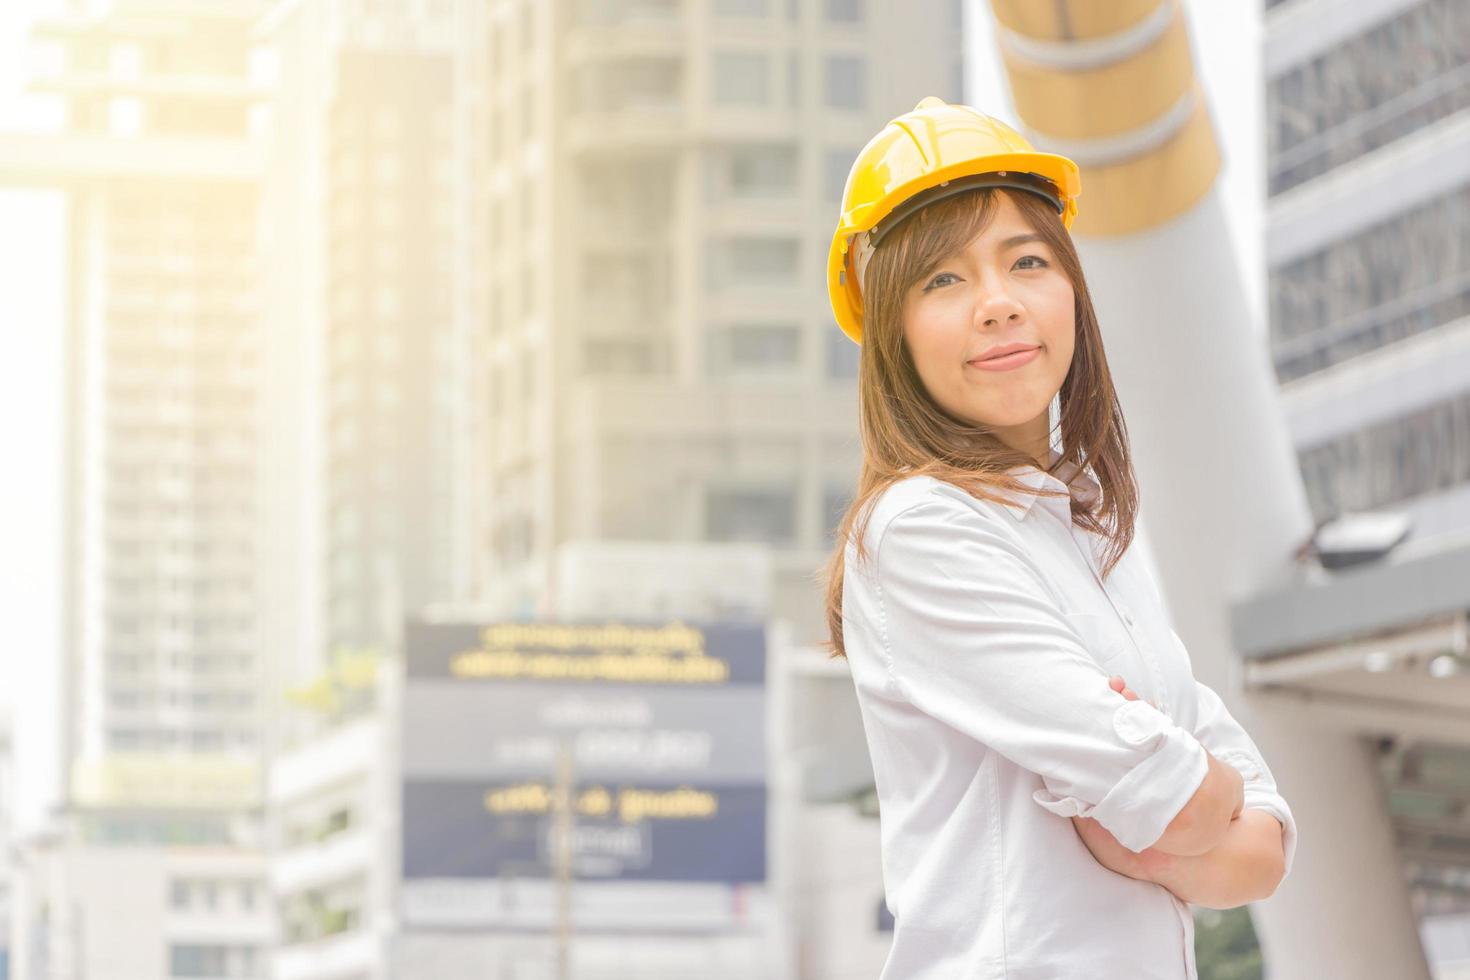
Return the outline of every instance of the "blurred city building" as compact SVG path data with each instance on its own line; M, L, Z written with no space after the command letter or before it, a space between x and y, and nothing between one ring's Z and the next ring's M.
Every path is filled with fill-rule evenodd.
M823 658L820 567L857 479L856 347L835 328L818 282L847 171L862 143L920 96L962 97L961 2L855 0L77 0L38 26L39 90L66 107L60 136L0 136L0 181L61 189L68 202L64 805L51 828L16 843L13 886L0 885L15 977L537 978L874 976L889 945L871 768L846 666ZM1257 920L1286 964L1310 962L1315 939L1301 917L1319 905L1324 930L1401 937L1412 914L1437 978L1470 976L1470 692L1464 676L1470 622L1470 19L1458 0L1265 0L1270 355L1221 347L1244 313L1212 186L1220 160L1179 5L992 2L1016 113L1038 143L1084 164L1078 235L1147 488L1172 480L1172 497L1148 495L1163 585L1197 669L1259 738L1317 851ZM476 626L737 624L762 634L760 674L708 685L458 675ZM1298 529L1380 509L1410 516L1408 541L1354 555L1355 568L1289 561ZM728 820L599 822L597 790L621 781ZM1348 866L1321 831L1331 807L1365 850ZM1368 891L1337 884L1400 861L1412 910L1387 878ZM1231 542L1200 526L1201 500L1236 509ZM1177 451L1206 430L1223 469ZM464 664L530 663L539 648L470 657ZM558 785L589 809L559 821ZM591 644L544 663L601 662ZM0 740L0 843L10 780ZM1301 726L1299 742L1269 720L1271 707ZM1171 271L1137 288L1145 260ZM727 866L707 831L729 837Z
M1470 694L1467 611L1470 607L1470 6L1456 0L1266 0L1263 67L1266 78L1270 353L1313 519L1319 525L1366 512L1398 513L1409 519L1409 537L1380 562L1261 597L1235 610L1250 683L1274 686L1295 709L1329 727L1371 738L1381 767L1383 799L1425 946L1438 978L1470 976Z
M841 192L854 154L888 118L911 107L918 92L958 99L962 81L961 4L956 0L885 4L857 0L568 0L558 3L463 3L462 30L475 153L473 216L487 265L466 305L480 311L485 351L485 555L488 598L509 611L534 611L556 601L552 555L563 542L582 540L765 541L777 549L772 615L790 620L803 638L817 639L824 627L813 571L828 556L831 530L853 490L860 456L854 431L857 348L836 329L819 282Z
M276 549L272 610L277 649L287 650L273 703L280 708L280 688L308 684L339 651L386 651L396 644L404 611L470 595L469 554L477 537L466 508L472 505L475 407L465 383L475 356L454 305L454 246L465 234L456 227L453 25L449 3L363 5L342 0L276 0L255 24L252 38L271 86L261 133L267 162L263 193L265 330L273 399L269 425ZM278 713L273 731L285 745L298 736L299 713Z
M69 4L34 30L39 70L31 85L63 106L65 126L59 134L5 137L0 180L61 190L68 214L64 406L63 703L59 729L66 795L54 829L23 845L13 907L16 973L25 976L262 976L274 918L264 898L259 809L266 684L272 669L260 644L260 487L259 153L251 138L250 30L260 3L182 5L164 0Z
M128 805L135 774L158 762L239 776L227 793L248 799L257 788L263 676L253 598L259 572L255 523L259 331L256 252L259 157L248 136L248 34L253 5L214 6L190 17L175 4L132 0L90 14L85 8L38 24L37 44L48 57L34 87L63 97L67 128L61 136L31 136L7 166L6 180L56 183L66 192L69 217L66 442L66 691L62 733L70 802L80 806Z
M820 587L813 579L855 475L855 349L834 328L818 282L834 210L855 150L917 90L957 98L961 81L960 4L946 0L900 10L859 2L645 0L374 5L289 0L274 4L254 29L274 75L264 199L272 246L266 253L272 383L298 378L291 411L324 424L281 440L281 477L301 490L279 512L320 538L282 544L313 564L302 587L320 597L316 609L298 609L290 648L318 652L288 669L296 694L332 700L317 673L339 650L380 650L397 662L397 624L434 604L471 605L494 619L566 616L596 615L621 620L737 601L717 578L731 568L697 558L698 543L774 545L776 570L743 571L767 615L799 618L809 640L820 631ZM402 724L382 705L373 712L302 725L283 712L270 803L284 938L275 976L313 976L351 961L364 977L442 957L522 956L444 922L424 913L424 884L363 842L394 835L398 809L334 803L340 782L372 795L415 776L386 755L371 758L388 775L367 773L361 748ZM650 959L692 926L659 926L680 903L726 916L730 885L709 884L697 898L674 882L628 910L627 923L578 955L613 972ZM593 560L557 562L557 550L608 542L670 542L670 549L614 573L590 570ZM545 967L547 865L521 867L523 901L537 926L519 940L527 971ZM732 953L685 941L675 968L710 974ZM859 902L868 921L877 902L876 825L848 808L875 860ZM662 612L640 612L628 575L665 584ZM811 882L802 905L814 911L846 884L834 857L829 880ZM772 898L759 882L741 894L754 918ZM769 935L728 940L762 957ZM597 904L597 888L578 879L577 902ZM320 845L293 827L328 826ZM437 766L473 765L448 753Z
M280 944L269 974L277 980L339 977L387 978L397 880L399 790L396 784L396 729L386 708L354 717L276 756L270 767L267 796L271 838L271 889L280 918Z
M378 674L373 708L280 755L271 766L272 876L286 932L272 972L278 978L425 976L445 977L726 978L790 976L796 933L788 911L802 898L786 874L801 863L790 849L791 796L767 793L767 769L778 769L780 723L767 717L766 672L792 660L787 630L758 617L770 569L765 545L628 545L561 556L579 587L568 593L578 611L546 622L480 620L472 610L440 609L408 623L402 660ZM685 563L752 573L741 587L699 593L672 570ZM637 580L608 574L612 566L660 562L665 574ZM740 619L705 619L715 607L742 611Z
M126 842L100 836L95 820L73 815L19 843L13 888L11 976L18 978L266 978L269 953L276 943L278 921L266 887L267 864L258 815L238 818L227 836L218 836L218 827L181 813L162 810L137 815L139 829L151 834L165 824L170 830L166 843L148 839Z

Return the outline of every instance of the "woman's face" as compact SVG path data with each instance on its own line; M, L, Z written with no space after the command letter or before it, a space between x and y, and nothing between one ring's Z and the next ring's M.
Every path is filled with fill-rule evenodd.
M1049 440L1047 410L1069 371L1075 340L1074 290L1048 244L1034 233L1008 194L999 192L990 225L964 248L947 257L907 290L903 298L903 333L919 377L930 396L953 416L992 428L1001 441L1045 461ZM1035 350L985 365L976 361L998 347L1019 344Z

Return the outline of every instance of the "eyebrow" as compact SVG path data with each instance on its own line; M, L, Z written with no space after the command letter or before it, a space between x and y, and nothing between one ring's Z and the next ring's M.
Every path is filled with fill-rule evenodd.
M1003 250L1009 249L1028 242L1045 242L1045 238L1035 232L1017 235L1004 239L1000 244L1000 248Z

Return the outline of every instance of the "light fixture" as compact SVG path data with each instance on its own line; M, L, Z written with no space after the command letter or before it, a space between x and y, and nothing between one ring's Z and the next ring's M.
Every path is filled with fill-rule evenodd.
M1376 673L1382 673L1391 670L1394 664L1395 657L1391 652L1384 650L1374 650L1364 655L1363 665L1365 670Z
M1433 658L1428 665L1429 672L1433 677L1440 678L1452 676L1460 672L1461 666L1460 659L1450 654L1443 654Z
M1412 519L1406 511L1380 511L1376 512L1351 512L1340 515L1317 528L1308 543L1308 548L1326 569L1338 569L1379 559L1403 542L1412 529Z

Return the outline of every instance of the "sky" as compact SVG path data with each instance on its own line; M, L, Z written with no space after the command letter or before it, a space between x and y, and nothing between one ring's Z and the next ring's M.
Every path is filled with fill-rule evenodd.
M0 189L0 394L0 443L8 477L0 486L0 608L13 640L0 657L0 710L13 718L16 750L16 823L23 829L35 828L59 792L57 740L60 643L61 415L64 202L54 190ZM1257 330L1264 330L1263 179L1259 4L1185 0L1195 59L1209 97L1224 160L1220 181L1230 228ZM28 71L27 26L31 17L60 9L60 0L0 1L0 133L43 130L54 124L48 107L22 92ZM995 45L989 4L970 0L966 9L967 101L1016 125Z
M13 639L0 656L0 712L12 718L16 759L16 823L22 828L34 827L57 792L57 709L60 608L60 469L63 201L57 192L0 188L0 392L0 457L6 477L0 485L0 611ZM21 95L27 68L26 28L30 17L56 9L57 3L42 0L0 3L0 133L46 128L48 110Z

